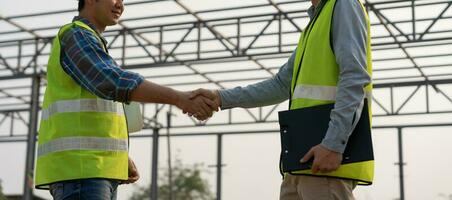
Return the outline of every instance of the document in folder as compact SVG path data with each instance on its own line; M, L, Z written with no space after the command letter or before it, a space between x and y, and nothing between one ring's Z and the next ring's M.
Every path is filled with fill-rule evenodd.
M334 108L334 104L326 104L328 105L323 105L306 108L284 111L279 112L279 117L281 141L282 153L281 151L282 172L288 172L309 169L311 168L312 162L300 164L300 159L314 146L321 143L326 133L330 119L331 110ZM367 101L366 99L360 119L348 141L343 157L342 164L373 160L373 151Z

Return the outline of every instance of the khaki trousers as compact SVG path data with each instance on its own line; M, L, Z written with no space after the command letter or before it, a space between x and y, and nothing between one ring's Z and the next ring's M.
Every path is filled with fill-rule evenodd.
M292 175L288 174L284 179L281 185L280 200L355 200L353 193L353 189L357 186L355 181L332 178L322 177L306 176L296 175Z

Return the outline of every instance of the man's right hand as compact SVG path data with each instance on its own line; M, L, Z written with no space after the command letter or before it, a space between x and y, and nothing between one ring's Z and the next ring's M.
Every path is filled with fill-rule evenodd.
M207 102L205 103L209 105L210 110L208 110L209 116L210 117L211 117L214 111L218 111L220 106L221 106L221 99L219 94L217 90L213 90L203 89L201 88L196 90L189 92L189 98L194 101L198 101L201 100ZM183 110L183 112L188 114L188 115L197 117L199 120L198 116L199 114L191 112L192 111L187 110Z
M183 112L195 117L199 120L205 120L211 117L213 113L213 111L218 111L218 106L213 97L207 97L203 96L193 97L192 99L192 92L180 92L179 95L179 100L177 104L176 104L179 108L183 110Z
M221 106L221 99L218 90L211 90L200 88L196 90L190 92L190 99L191 99L195 98L199 96L203 96L204 97L212 100L217 108Z

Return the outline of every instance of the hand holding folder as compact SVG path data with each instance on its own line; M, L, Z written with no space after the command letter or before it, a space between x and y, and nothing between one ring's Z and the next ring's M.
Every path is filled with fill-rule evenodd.
M311 148L321 143L327 131L330 118L331 111L334 107L334 104L323 105L279 112L279 118L282 153L281 151L282 172L289 172L310 169L313 162L300 163L301 158L308 153ZM342 164L373 160L373 153L369 115L367 101L365 101L360 119L348 140L347 145L343 154Z
M310 149L303 157L300 161L300 163L308 163L308 164L312 163L311 169L313 173L316 173L320 171L320 172L325 173L331 172L337 169L340 165L343 157L341 153L338 153L330 150L326 148L320 144L318 144Z

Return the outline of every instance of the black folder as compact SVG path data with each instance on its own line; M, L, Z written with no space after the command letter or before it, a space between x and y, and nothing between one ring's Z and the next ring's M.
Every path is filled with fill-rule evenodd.
M281 152L282 172L290 172L300 170L310 169L312 164L312 160L306 163L301 164L299 161L312 147L321 143L327 131L330 118L331 111L334 107L334 103L330 104L279 112L279 119L282 151ZM360 119L353 132L349 138L343 156L342 164L373 160L373 150L367 100L365 100L363 110Z

